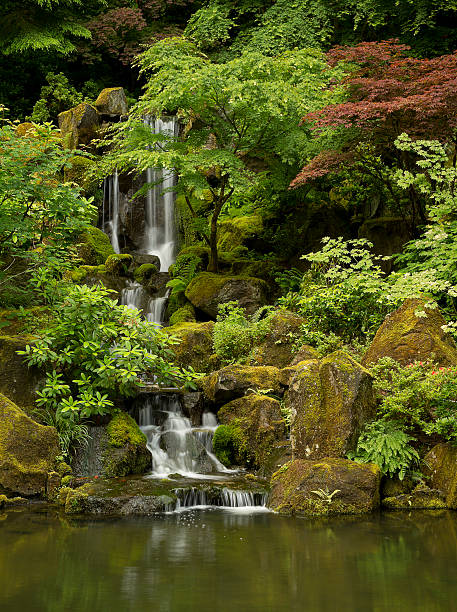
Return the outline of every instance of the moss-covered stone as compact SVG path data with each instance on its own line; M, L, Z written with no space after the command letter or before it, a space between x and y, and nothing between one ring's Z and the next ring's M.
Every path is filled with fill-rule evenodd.
M74 149L81 145L88 145L98 135L98 131L100 124L100 119L95 107L87 103L81 103L75 107L63 112L58 115L58 123L65 148Z
M107 273L116 276L124 276L128 275L128 271L133 261L132 255L128 254L115 254L110 256L105 260L105 265Z
M0 510L20 505L27 503L27 501L25 498L17 496L12 498L5 495L0 495Z
M283 390L279 381L279 369L271 366L253 366L231 365L214 372L202 379L200 383L205 395L209 400L218 404L225 403L243 396L250 390L262 392L271 392L275 394L280 394Z
M82 488L76 489L71 489L67 491L65 496L61 496L65 498L65 514L83 514L86 510L86 502L88 498L88 494L84 492Z
M156 265L150 263L146 263L136 267L133 274L135 279L139 284L144 284L148 281L154 276L158 273L158 269Z
M35 337L28 335L24 335L12 336L0 335L0 393L2 393L13 401L28 414L35 408L36 391L43 376L42 372L38 368L32 367L28 367L22 356L17 354L17 350L24 350L27 344L33 343Z
M261 343L254 347L252 354L252 361L260 365L269 365L281 368L288 366L292 362L294 355L294 347L299 337L300 329L304 322L304 319L293 313L286 311L279 311L271 319L268 333Z
M25 122L18 124L15 129L15 131L16 135L20 137L25 136L32 136L36 135L37 129L35 125L33 123L29 122Z
M128 105L124 90L122 87L112 87L103 89L94 103L94 106L100 114L104 114L117 116L126 115L128 112Z
M284 465L272 476L272 489L268 504L270 508L282 514L313 516L343 514L355 514L371 512L379 507L380 499L379 491L381 476L378 466L371 464L359 464L343 458L323 458L318 461L303 460L299 459Z
M349 451L355 449L358 437L364 424L375 416L375 402L369 372L343 351L338 351L321 360L311 360L302 362L291 380L286 400L292 414L291 431L292 448L295 458L318 459L322 457L343 457Z
M431 489L429 487L421 485L415 488L412 492L384 498L382 501L382 506L389 509L403 510L418 509L443 509L447 507L445 497L441 490Z
M82 188L86 196L94 195L97 188L97 181L94 177L94 173L92 172L96 166L96 161L92 158L85 157L81 155L75 155L70 159L71 167L66 168L64 176L65 181L75 183Z
M244 245L262 233L263 229L263 220L261 216L257 214L237 217L220 222L218 228L218 242L217 240L218 249L222 251L230 251L239 246Z
M278 446L278 442L285 440L286 428L279 401L267 396L250 393L223 406L218 412L218 417L221 424L232 428L234 435L228 438L228 445L233 447L232 460L239 465L244 465L262 470L263 474L271 474L274 469L278 451L283 452L282 446ZM227 449L221 444L217 445L218 437L216 435L215 451ZM226 454L230 456L229 447ZM225 462L220 453L221 461Z
M115 254L113 248L107 235L98 228L92 226L80 235L77 246L78 255L85 265L95 266L103 265L108 257Z
M53 470L55 459L60 452L56 428L38 424L29 417L4 395L0 395L0 490L7 493L16 493L27 496L44 495L49 472Z
M412 299L407 299L399 309L388 315L377 332L371 344L363 358L362 362L365 366L376 362L383 357L390 357L404 365L420 360L430 359L431 357L442 366L457 365L457 349L452 337L441 328L445 324L445 320L437 309L424 308L424 300ZM426 316L418 316L415 312L426 313Z
M445 496L447 508L457 509L457 447L447 443L442 443L435 446L428 452L423 461L424 469L424 473L429 476L429 480L430 486L443 492Z
M250 314L254 313L258 308L267 303L267 298L269 290L267 284L263 280L251 277L231 276L227 276L205 272L202 272L195 277L188 286L185 293L187 299L197 308L201 310L211 317L216 318L219 304L225 303L231 301L238 301L241 307L245 308L246 312Z
M194 307L190 303L186 303L185 305L177 310L171 315L169 320L170 326L180 325L181 323L196 322L196 315Z
M111 420L106 429L106 436L102 445L104 449L102 457L103 469L103 475L111 477L116 476L125 476L131 474L144 474L151 466L151 457L146 445L147 441L145 435L142 433L134 419L124 412L118 412Z
M194 322L182 322L166 328L163 331L179 340L179 343L170 347L175 356L175 363L182 367L192 367L195 371L205 373L214 369L214 363L211 358L213 350L212 345L212 337L214 326L213 322L198 323Z

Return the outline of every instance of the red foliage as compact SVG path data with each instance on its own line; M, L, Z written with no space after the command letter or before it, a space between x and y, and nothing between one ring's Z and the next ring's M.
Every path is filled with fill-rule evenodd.
M327 53L327 58L330 65L342 62L355 64L346 79L347 91L347 101L326 107L316 112L307 114L302 121L311 124L311 129L317 133L327 128L358 128L356 140L351 142L351 149L359 142L368 141L378 147L378 152L396 155L392 144L398 135L405 132L413 137L438 139L443 142L452 142L457 124L457 52L432 59L420 59L404 56L409 48L393 40L376 43L362 43L354 47L336 47ZM296 186L316 177L312 174L316 163L316 158L304 168L291 185ZM329 166L328 172L333 171L331 162L324 162L323 167ZM326 155L320 154L322 164ZM330 159L335 152L329 152ZM326 174L323 169L319 176Z

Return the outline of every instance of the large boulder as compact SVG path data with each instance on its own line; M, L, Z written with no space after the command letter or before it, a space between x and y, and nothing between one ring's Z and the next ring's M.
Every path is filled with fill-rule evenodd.
M94 106L99 113L104 115L117 116L126 115L128 112L128 105L124 90L122 87L112 87L103 89L96 100Z
M294 358L295 351L294 347L299 337L301 327L304 323L304 319L293 313L286 311L279 311L272 317L268 334L265 338L259 345L255 346L252 352L252 361L260 365L269 365L281 368L288 366ZM317 353L314 350L314 356L317 357Z
M142 474L150 470L152 466L151 455L146 446L147 442L145 435L141 432L135 420L124 412L119 412L105 425L90 428L91 441L88 445L83 444L78 448L73 461L73 470L75 475L87 477L100 475L109 477L124 476L135 474Z
M58 123L65 148L74 149L81 145L88 145L98 134L98 130L100 126L100 119L95 107L87 103L81 103L75 107L63 112L58 115Z
M371 512L380 506L380 486L381 474L378 466L371 464L359 464L343 458L324 458L318 461L303 460L299 459L284 465L273 475L271 492L268 504L270 508L282 514L314 515L352 514Z
M355 449L356 443L364 424L375 417L375 401L369 372L343 351L338 351L320 360L303 361L296 369L296 373L291 379L286 401L291 413L291 439L294 458L318 459L322 457L343 457L349 451Z
M212 339L212 335L214 327L214 322L206 322L202 323L192 322L183 322L171 326L162 330L167 334L179 340L179 343L172 346L171 349L175 356L175 363L181 367L192 367L195 371L206 373L213 369L214 361Z
M427 454L423 461L425 474L429 476L429 480L430 486L443 492L446 498L446 504L448 508L457 509L457 447L453 446L448 443L440 443L432 448Z
M36 406L36 391L43 376L39 369L32 367L28 367L22 356L17 354L17 350L24 350L27 344L31 344L34 339L32 336L22 335L0 335L0 391L15 403L29 415ZM34 314L32 310L29 317L33 318Z
M60 453L57 430L53 427L40 425L29 417L17 406L3 395L0 395L0 492L31 496L44 495L46 491L46 484L49 472L53 470L55 459Z
M270 397L251 393L224 405L218 412L218 418L221 424L214 437L214 447L220 460L227 464L243 464L250 467L261 468L263 473L272 473L276 467L275 462L279 454L284 452L282 443L285 439L286 433L286 426L281 411L280 401Z
M227 403L234 399L241 397L249 391L255 391L266 393L267 390L276 394L281 393L282 389L281 385L279 381L280 375L279 369L271 366L261 366L257 367L238 365L231 365L214 372L202 379L200 384L207 399L217 404Z
M258 237L263 231L263 220L260 214L251 215L236 217L219 223L217 246L220 251L230 251L242 245L248 245Z
M83 261L84 264L91 266L103 265L108 257L115 254L113 248L107 235L101 230L93 226L89 226L79 237L76 245L79 258Z
M382 357L391 357L404 366L417 360L424 360L432 358L442 366L457 365L457 349L452 337L442 329L445 321L438 309L425 308L423 300L415 299L407 299L400 308L387 316L375 336L362 361L363 366L376 362Z
M252 314L259 308L267 303L267 298L269 289L267 283L259 278L238 276L228 276L215 274L206 272L202 272L195 277L188 286L185 293L187 299L197 308L204 312L212 318L216 318L219 305L230 301L238 301L241 307L245 308L247 314Z

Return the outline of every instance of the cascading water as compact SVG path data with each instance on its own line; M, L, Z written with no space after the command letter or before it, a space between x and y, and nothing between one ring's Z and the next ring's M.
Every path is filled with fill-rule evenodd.
M208 491L193 487L189 489L175 489L174 492L177 497L176 510L180 510L185 508L206 507L210 506L228 508L253 508L251 507L265 508L267 497L266 493L237 490L226 488L215 491Z
M120 304L143 311L144 318L148 321L160 325L163 321L163 317L166 304L167 296L158 297L152 298L145 290L142 285L136 282L128 281L127 286L121 291Z
M115 173L104 180L104 195L103 212L102 227L110 236L111 243L114 251L118 254L120 253L119 236L118 238L119 228L119 203L120 199L118 174L116 170ZM108 220L105 219L105 209L108 208Z
M165 273L174 262L176 241L175 216L174 207L175 195L172 190L176 181L176 176L173 170L149 168L146 172L146 178L147 182L155 185L147 192L145 213L146 222L143 249L146 253L159 256L161 264L160 270ZM150 127L154 134L164 134L173 138L177 136L178 124L176 117L162 118L156 118L152 116L146 116L143 122Z
M189 477L196 478L217 473L231 473L219 461L212 452L212 436L217 424L214 416L204 415L204 424L200 427L192 427L190 421L183 413L178 397L174 395L149 395L138 408L138 421L140 428L146 436L148 441L147 445L152 457L152 477L165 478L171 474L178 474Z

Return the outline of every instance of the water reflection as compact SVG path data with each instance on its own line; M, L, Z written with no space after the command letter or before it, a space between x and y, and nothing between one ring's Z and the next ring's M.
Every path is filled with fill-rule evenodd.
M0 523L0 611L62 612L135 611L157 610L161 612L247 610L256 612L297 611L382 611L390 610L435 612L452 610L457 593L457 516L450 512L399 514L395 513L365 518L345 518L323 521L284 518L269 514L250 515L215 510L130 520L71 522L53 512L8 512Z

